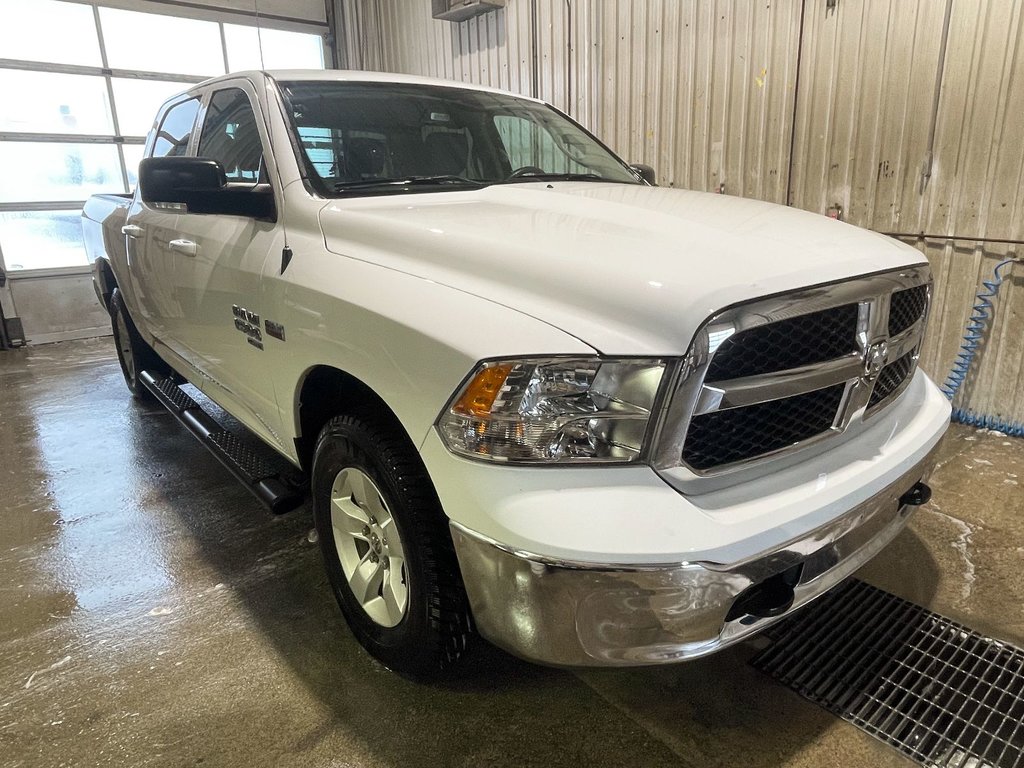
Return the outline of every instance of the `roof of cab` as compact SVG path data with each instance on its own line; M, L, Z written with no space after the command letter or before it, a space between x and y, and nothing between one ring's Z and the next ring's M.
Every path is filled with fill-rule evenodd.
M535 101L540 100L524 95L472 83L435 78L392 73L354 70L337 70L295 69L293 70L250 70L235 72L209 79L191 87L190 91L222 81L239 77L257 79L262 75L267 75L278 81L323 81L404 84L426 85L456 88L510 95Z

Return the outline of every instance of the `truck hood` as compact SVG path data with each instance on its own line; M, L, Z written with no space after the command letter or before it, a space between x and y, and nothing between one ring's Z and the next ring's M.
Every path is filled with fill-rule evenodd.
M320 219L328 251L431 280L520 311L565 331L605 354L677 355L684 353L701 322L726 306L780 292L924 262L921 252L884 236L808 212L754 200L677 189L592 182L533 182L485 187L479 190L338 199L321 208Z

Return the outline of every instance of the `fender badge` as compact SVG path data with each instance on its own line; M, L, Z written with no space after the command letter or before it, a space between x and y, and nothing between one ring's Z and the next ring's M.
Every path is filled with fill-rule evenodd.
M264 323L266 332L268 335L285 342L285 330L282 324L267 319Z

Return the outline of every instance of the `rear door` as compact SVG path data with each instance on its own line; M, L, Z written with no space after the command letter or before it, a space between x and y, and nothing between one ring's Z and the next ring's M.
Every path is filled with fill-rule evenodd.
M170 323L169 332L201 374L200 387L253 430L276 443L278 418L265 348L261 276L268 259L279 267L284 241L283 230L277 223L246 216L198 214L185 211L178 214L169 289L180 312ZM255 90L247 80L234 80L212 89L204 100L199 137L194 154L218 161L224 168L228 185L248 186L269 182L270 154L265 125L259 115Z

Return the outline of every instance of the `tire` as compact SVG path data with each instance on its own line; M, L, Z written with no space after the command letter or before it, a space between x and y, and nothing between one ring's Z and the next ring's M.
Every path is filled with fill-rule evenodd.
M435 678L455 664L466 651L472 631L469 608L445 515L422 463L406 436L386 422L345 415L328 420L317 439L312 474L312 491L315 524L330 584L351 630L363 647L389 669L415 677Z
M141 401L149 401L153 397L138 378L141 371L147 370L155 374L169 374L169 367L162 361L154 350L142 339L125 306L120 290L115 288L111 295L110 306L113 334L119 362L127 387L135 398Z

